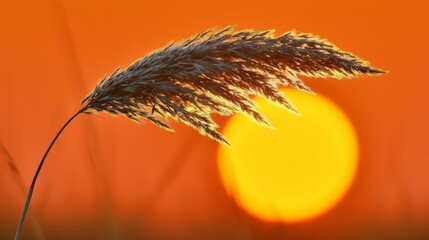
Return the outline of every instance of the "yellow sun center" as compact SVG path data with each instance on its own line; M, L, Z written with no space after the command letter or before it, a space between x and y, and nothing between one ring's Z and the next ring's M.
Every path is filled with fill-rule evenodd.
M357 166L358 146L356 135L351 124L345 115L335 104L320 96L316 96L292 90L283 91L302 114L302 116L295 115L261 99L256 100L262 113L270 120L274 129L259 126L242 115L234 115L227 124L223 132L230 141L232 146L220 146L218 152L218 161L222 179L225 186L229 193L233 195L241 206L251 214L268 221L294 222L311 219L324 213L333 207L342 198L349 188L354 178Z

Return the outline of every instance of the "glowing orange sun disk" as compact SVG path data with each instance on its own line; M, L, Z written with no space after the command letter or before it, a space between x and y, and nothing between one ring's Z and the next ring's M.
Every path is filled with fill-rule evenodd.
M314 218L326 212L338 203L348 190L354 178L357 166L358 146L357 138L351 123L345 115L335 104L323 97L308 94L292 90L283 91L303 115L295 115L261 99L256 100L262 113L270 120L274 129L259 126L242 115L234 115L227 124L223 132L230 141L232 146L220 146L218 150L218 160L221 177L228 192L234 196L241 207L256 217L269 221L297 222Z

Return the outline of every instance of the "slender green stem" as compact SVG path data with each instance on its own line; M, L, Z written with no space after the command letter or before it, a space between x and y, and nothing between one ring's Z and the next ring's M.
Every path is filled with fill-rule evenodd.
M17 227L15 235L14 240L19 240L25 217L31 200L32 195L37 179L42 168L45 160L52 147L60 135L70 122L81 113L87 110L86 106L72 116L62 127L55 136L48 147L41 160L34 175L30 186L27 194L24 206L22 213L20 217L19 223Z

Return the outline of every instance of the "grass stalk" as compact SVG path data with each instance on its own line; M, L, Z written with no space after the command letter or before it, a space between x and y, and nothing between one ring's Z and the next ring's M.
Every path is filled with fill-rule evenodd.
M51 142L44 154L36 170L32 180L31 184L27 193L25 202L16 231L15 235L14 240L19 240L21 233L24 221L30 204L31 199L37 179L45 161L45 160L56 141L63 131L69 124L72 120L78 116L78 115L86 110L86 106L72 116L61 128L57 133Z
M257 109L252 96L260 96L278 104L293 112L298 112L287 98L279 91L280 87L290 87L309 93L314 93L298 76L341 79L356 77L360 75L380 75L386 71L371 67L369 63L350 53L341 50L331 43L312 34L288 32L276 37L273 30L263 31L248 30L234 31L232 26L220 30L210 29L179 43L173 43L136 61L125 68L118 68L98 82L91 93L82 100L83 108L76 113L66 122L53 139L42 158L36 171L26 197L24 208L16 231L15 240L19 239L24 221L39 173L50 150L59 136L71 121L81 113L94 113L103 112L113 115L121 115L137 122L145 119L164 129L173 131L164 119L172 118L194 128L200 133L224 144L229 144L228 140L218 131L219 126L212 118L211 113L227 116L237 113L243 113L260 124L270 126L269 122Z

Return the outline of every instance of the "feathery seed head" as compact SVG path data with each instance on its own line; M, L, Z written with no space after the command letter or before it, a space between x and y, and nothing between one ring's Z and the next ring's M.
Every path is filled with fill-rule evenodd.
M136 61L124 69L118 68L99 82L94 89L82 102L86 104L84 112L105 112L115 115L123 115L137 122L144 118L165 129L172 130L163 119L170 117L182 122L218 141L228 144L227 140L217 130L218 126L211 117L211 112L226 116L237 112L245 114L259 123L270 126L268 120L257 111L251 96L257 95L279 104L292 111L297 112L295 108L279 90L279 87L290 87L313 94L311 89L300 80L297 75L326 78L330 77L339 79L355 77L360 74L371 75L384 73L384 71L372 67L366 62L350 53L342 51L330 43L314 35L291 32L286 33L278 37L274 37L274 31L259 31L249 30L234 32L231 26L218 31L209 29L180 43L173 43Z

